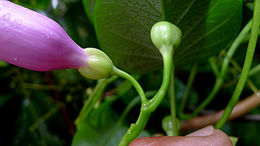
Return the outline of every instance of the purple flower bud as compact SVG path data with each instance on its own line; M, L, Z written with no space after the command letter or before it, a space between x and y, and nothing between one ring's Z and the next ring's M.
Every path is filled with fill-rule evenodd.
M47 71L59 69L73 68L77 69L81 67L86 65L87 56L84 50L75 43L66 33L61 26L52 20L47 17L28 9L15 4L6 0L0 0L0 60L25 68L38 71Z

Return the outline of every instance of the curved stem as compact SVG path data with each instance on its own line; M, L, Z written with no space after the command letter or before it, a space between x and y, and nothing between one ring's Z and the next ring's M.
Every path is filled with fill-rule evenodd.
M141 111L136 123L131 125L127 132L121 140L119 144L119 146L126 146L139 135L146 125L149 119L152 112L158 107L165 95L168 89L170 81L172 68L172 62L173 52L171 53L164 53L163 56L164 71L163 75L163 79L162 84L159 90L153 98L147 102L142 102ZM124 75L126 74L121 74Z
M149 119L151 112L149 111L148 104L142 104L140 114L136 123L135 124L131 124L131 125L127 132L121 140L119 144L119 146L128 146L131 141L133 140L139 135L146 125Z
M131 109L139 103L140 103L140 97L138 96L136 97L130 101L130 102L125 109L121 115L117 123L117 124L121 125L124 120L129 112L131 111ZM155 95L156 91L149 91L145 92L145 95L148 97Z
M232 111L239 98L240 95L246 82L247 78L252 62L256 45L257 40L258 36L258 32L260 23L260 0L255 0L255 5L253 17L252 27L251 31L250 38L245 59L241 75L234 92L229 103L228 104L226 109L220 119L215 126L218 129L222 127L228 118Z
M251 28L252 22L252 18L243 29L235 40L227 53L225 58L224 59L221 70L220 75L223 79L225 77L228 67L230 60L234 54L240 44L244 39L247 35Z
M163 76L163 80L160 88L156 95L149 101L150 105L149 109L150 109L152 113L159 105L163 99L169 86L171 78L172 67L173 53L164 53L163 56L164 69Z
M130 75L127 73L115 67L114 66L112 74L117 75L121 77L126 79L126 80L130 81L135 88L139 95L141 99L142 104L144 104L148 102L143 90L139 83Z
M216 62L212 56L209 60L208 60L213 70L213 72L217 78L218 77L220 76L220 73L217 65Z
M89 96L88 100L84 103L83 108L81 110L79 115L75 121L75 125L78 127L80 124L82 120L86 119L86 118L91 111L91 110L94 106L95 104L101 96L107 85L115 80L117 77L113 76L115 77L113 77L106 79L102 79L98 80L98 82L95 88L94 89L93 93Z
M199 114L201 111L202 110L211 102L219 91L221 87L223 84L223 79L221 78L217 78L217 79L214 86L212 90L208 96L198 107L192 114L192 118L193 117Z

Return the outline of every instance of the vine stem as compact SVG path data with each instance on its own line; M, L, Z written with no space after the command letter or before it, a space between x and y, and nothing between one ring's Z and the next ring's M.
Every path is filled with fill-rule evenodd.
M191 119L191 118L196 116L212 101L219 91L222 86L224 82L224 80L229 64L230 60L234 54L238 47L247 35L251 27L252 22L252 18L242 30L232 44L227 54L224 59L221 69L220 73L217 76L214 86L210 93L202 103L195 109L193 113L189 114L180 114L181 118L184 119Z
M106 79L102 79L98 80L98 82L92 93L84 104L82 109L81 110L79 115L75 121L75 125L78 127L79 127L81 122L88 116L95 104L101 96L107 85L112 82L118 77L114 76L113 77Z
M183 114L184 108L186 104L188 98L190 94L194 80L197 72L198 64L196 63L194 64L193 64L189 77L188 76L188 81L186 89L183 97L181 102L180 109L180 114Z
M240 78L238 82L234 92L223 114L220 119L214 127L220 129L224 124L227 120L233 109L238 100L241 93L246 82L247 78L252 62L256 45L258 36L258 32L260 23L260 0L255 0L254 15L253 13L252 27L251 31L250 38L245 59L243 67Z
M147 100L142 88L141 87L135 79L125 72L122 71L116 68L114 68L114 70L113 74L116 75L120 76L130 81L135 86L138 93L141 98L142 105L141 106L141 110L138 118L136 122L137 123L131 124L131 125L127 132L121 140L119 144L119 146L126 146L138 136L142 131L146 125L149 119L152 112L158 107L165 95L168 89L170 82L171 74L172 70L172 66L173 52L171 53L164 53L163 56L164 71L163 72L163 80L160 88L156 94L151 100Z
M158 92L157 93L149 102L150 103L149 108L152 111L154 111L159 105L163 99L169 86L171 78L171 74L173 65L172 66L173 62L173 52L171 53L166 52L161 54L163 54L164 71L163 74L163 79L162 84Z
M112 74L117 75L123 78L128 80L129 81L130 81L135 88L139 95L141 99L142 104L146 104L148 102L144 92L142 88L138 82L133 77L127 73L115 67L114 66Z
M260 64L259 64L252 69L250 71L248 76L252 76L260 72Z
M133 98L122 113L117 123L118 125L122 125L124 120L131 110L135 106L139 103L140 103L140 97L138 96L134 98ZM157 91L148 91L146 92L145 93L145 94L147 97L154 96L156 92Z
M209 57L211 58L207 61L209 62L211 67L212 67L213 72L217 78L218 77L220 76L220 73L216 62L213 57Z

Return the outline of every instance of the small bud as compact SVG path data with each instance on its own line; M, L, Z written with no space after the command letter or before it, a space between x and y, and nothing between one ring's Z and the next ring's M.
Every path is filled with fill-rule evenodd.
M167 115L169 116L165 116L162 121L162 126L163 130L167 133L167 136L172 136L174 135L173 132L174 129L178 129L176 130L178 131L180 127L180 123L179 119L175 119L176 121L176 126L178 127L173 127L173 120L171 115Z
M161 21L153 25L152 29L151 30L151 37L152 41L156 47L157 48L159 49L161 53L168 50L169 49L169 48L174 49L178 47L181 41L181 38L182 34L180 29L176 26L169 22L165 21ZM167 50L165 50L166 48Z
M84 50L87 56L86 65L81 67L78 69L81 74L87 78L92 79L102 79L108 77L111 73L113 69L114 66L111 60L103 51L93 48L87 48Z

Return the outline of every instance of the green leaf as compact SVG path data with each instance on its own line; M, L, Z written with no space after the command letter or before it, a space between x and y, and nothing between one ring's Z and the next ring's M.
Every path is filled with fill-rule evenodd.
M237 146L236 145L238 141L238 138L236 137L231 136L229 137L233 145L233 146Z
M241 19L242 1L240 0L212 0L210 1L198 0L117 0L99 0L95 6L94 15L96 33L101 47L112 59L117 66L128 71L141 72L158 69L161 65L161 56L158 51L153 45L150 38L150 30L154 23L162 20L166 20L176 25L182 30L183 36L182 42L179 48L175 50L174 59L177 67L196 61L198 61L217 53L228 45L240 28Z
M8 66L8 63L4 62L5 61L0 60L0 67L4 67Z
M87 119L83 119L86 121L81 123L77 128L76 134L73 138L72 146L91 146L95 145L102 146L112 146L117 145L127 130L127 127L123 125L117 123L118 117L117 119L117 114L111 109L111 105L113 101L107 101L103 103L98 107L98 108L93 111ZM150 136L147 132L143 132L140 136Z
M92 24L94 24L94 8L96 4L97 0L82 0L85 11L88 17Z

